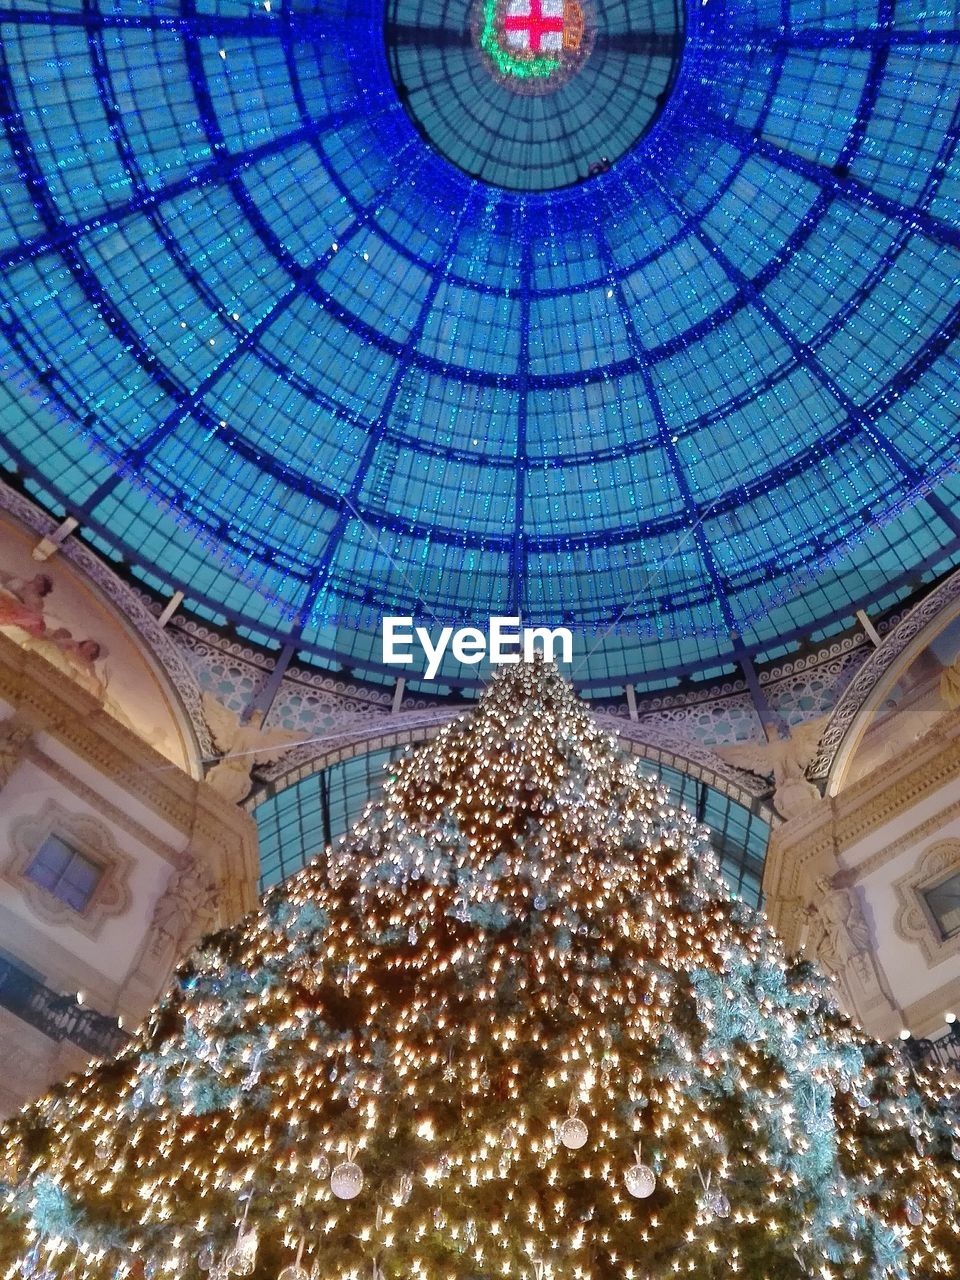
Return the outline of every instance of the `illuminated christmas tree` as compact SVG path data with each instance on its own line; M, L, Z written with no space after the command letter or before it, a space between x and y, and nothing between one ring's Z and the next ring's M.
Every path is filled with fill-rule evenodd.
M706 835L602 730L551 666L508 667L474 709L397 764L383 794L340 845L268 896L260 913L204 941L179 971L173 989L121 1057L59 1087L0 1131L0 1277L187 1277L244 1275L273 1280L489 1280L540 1276L571 1280L743 1277L752 1280L921 1278L960 1275L960 1152L947 1087L913 1067L896 1046L874 1044L837 1011L829 986L808 964L788 961L761 917L726 891Z

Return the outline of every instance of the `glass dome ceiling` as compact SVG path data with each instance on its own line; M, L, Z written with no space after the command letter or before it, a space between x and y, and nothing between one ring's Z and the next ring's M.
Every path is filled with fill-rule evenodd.
M679 63L685 17L679 0L608 0L597 8L590 0L405 0L388 0L385 36L395 91L421 135L468 175L493 184L524 190L543 190L581 181L606 168L637 142L659 113Z
M425 21L448 30L441 0L242 2L28 1L0 13L0 313L2 458L49 507L78 516L84 535L158 591L184 590L189 608L236 624L248 637L374 672L383 613L462 623L504 613L598 630L585 675L595 682L721 669L740 650L767 654L957 554L960 534L948 471L957 459L960 238L960 17L953 6L900 0L713 0L688 7L679 69L648 52L615 52L612 35L676 37L679 24L654 0L629 8L592 0L593 46L550 94L509 94L511 110L543 110L544 140L570 100L578 183L564 157L533 161L473 38L439 54ZM579 98L594 74L616 94L636 82L635 115L609 117L609 170L584 176L581 165L602 146ZM482 182L462 170L497 165Z

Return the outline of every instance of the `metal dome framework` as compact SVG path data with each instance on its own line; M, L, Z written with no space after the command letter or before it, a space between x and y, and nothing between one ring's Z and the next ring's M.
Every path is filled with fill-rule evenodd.
M581 673L587 684L721 671L746 654L774 655L796 636L823 633L870 599L889 603L910 579L945 568L960 548L957 483L960 292L960 17L955 7L859 0L758 0L690 6L682 67L655 127L605 173L561 190L518 193L468 178L420 138L397 97L387 61L383 3L172 4L78 0L0 11L0 369L1 455L44 504L78 517L87 538L159 592L183 589L188 606L282 652L377 672L382 614L461 623L509 613L606 632Z
M462 171L489 184L527 191L547 190L583 181L595 170L602 171L634 145L656 120L676 76L683 44L685 16L681 0L604 0L597 21L592 0L575 1L579 27L575 37L578 58L568 72L558 57L559 87L552 76L504 74L482 54L482 15L497 6L493 0L386 0L385 42L395 90L421 136ZM535 61L532 54L518 65L524 72Z
M392 765L404 754L405 746L397 746L338 753L336 758L297 769L276 779L248 805L258 825L261 873L259 886L261 893L289 878L354 825L367 803L377 799ZM706 780L664 763L649 762L646 775L657 779L667 790L673 803L684 805L709 827L722 871L731 891L753 906L760 906L763 868L771 827L768 807L756 799L748 804L718 777Z

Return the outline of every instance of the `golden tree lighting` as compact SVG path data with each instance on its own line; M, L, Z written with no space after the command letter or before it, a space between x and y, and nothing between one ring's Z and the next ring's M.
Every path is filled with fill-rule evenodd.
M728 893L705 832L599 727L552 666L541 663L505 668L473 710L396 765L380 802L370 805L351 833L265 900L261 912L203 941L178 971L173 988L121 1056L59 1086L0 1130L0 1276L8 1280L226 1280L233 1275L275 1280L652 1280L741 1276L754 1280L920 1280L960 1275L958 1123L948 1082L914 1066L898 1045L875 1044L838 1011L829 984L808 964L787 958L760 915Z

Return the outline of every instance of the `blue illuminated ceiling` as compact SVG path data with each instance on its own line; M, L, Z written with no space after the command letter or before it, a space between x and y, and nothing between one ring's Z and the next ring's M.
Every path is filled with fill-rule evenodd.
M376 630L383 612L459 622L510 613L606 631L583 675L602 681L719 669L741 649L772 654L788 638L835 625L857 605L945 567L960 545L949 467L957 460L960 294L960 17L951 5L842 0L712 0L689 9L680 70L652 128L648 108L635 120L639 140L604 173L556 190L520 191L471 179L423 137L399 100L387 61L382 0L308 4L77 2L0 9L0 101L5 127L0 158L0 455L49 508L78 515L85 536L159 592L184 589L187 608L236 623L249 638L363 669L379 660ZM591 58L603 57L604 3L596 0L597 45L581 69L548 100L555 114L569 98L589 130ZM511 132L508 187L528 187L524 149ZM458 85L451 77L442 100L455 119Z
M594 170L604 170L637 143L659 114L680 63L685 18L681 0L604 0L599 16L592 0L515 0L516 38L529 52L515 63L512 49L497 39L495 22L490 37L495 52L505 50L505 68L486 52L484 22L503 0L387 0L385 35L389 63L397 95L423 137L464 172L486 182L518 190L545 190L584 180ZM569 50L563 47L563 28L573 25ZM562 10L575 6L574 23L565 23ZM545 47L552 36L555 50Z

